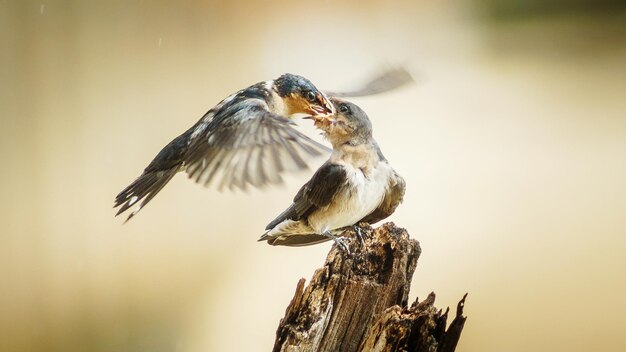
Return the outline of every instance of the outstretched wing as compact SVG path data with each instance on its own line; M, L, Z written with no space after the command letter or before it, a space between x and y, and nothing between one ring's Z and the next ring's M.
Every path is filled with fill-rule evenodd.
M341 92L325 92L328 96L339 97L360 97L378 94L393 90L409 84L414 83L414 79L409 71L403 66L393 66L384 69L378 74L373 76L367 81L347 91Z
M295 123L288 118L269 112L264 101L255 99L243 99L218 110L203 123L199 123L194 132L184 160L186 171L190 178L206 186L217 183L217 188L244 189L249 185L257 187L283 182L281 175L284 171L306 169L308 157L321 155L329 152L328 148L308 137L294 128Z

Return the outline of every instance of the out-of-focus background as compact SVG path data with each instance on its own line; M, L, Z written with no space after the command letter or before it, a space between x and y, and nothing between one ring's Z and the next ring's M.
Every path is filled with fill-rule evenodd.
M195 122L206 110L235 90L286 72L302 74L322 88L336 90L349 87L385 62L405 62L419 80L416 85L388 94L354 100L370 114L381 149L408 184L405 202L390 219L419 239L423 250L413 282L411 299L436 291L438 307L454 306L466 291L468 320L458 351L626 351L626 258L626 13L618 0L313 1L249 2L237 1L4 1L0 2L0 221L0 351L269 351L273 343L275 329L301 277L308 278L323 262L331 243L304 248L278 248L255 242L268 221L284 209L312 172L290 176L282 188L233 194L203 188L178 175L133 221L124 225L111 208L114 195L135 178L164 144Z

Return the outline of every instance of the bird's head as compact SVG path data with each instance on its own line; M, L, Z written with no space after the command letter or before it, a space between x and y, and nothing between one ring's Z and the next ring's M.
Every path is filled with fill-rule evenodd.
M336 113L332 115L313 117L315 126L323 131L328 140L335 146L339 146L345 144L357 145L367 143L372 137L372 125L366 113L357 105L347 101L335 98L330 99Z
M285 102L288 115L299 113L307 114L313 116L328 115L334 112L332 105L326 96L320 91L307 79L300 76L286 73L275 80L275 87L278 94Z

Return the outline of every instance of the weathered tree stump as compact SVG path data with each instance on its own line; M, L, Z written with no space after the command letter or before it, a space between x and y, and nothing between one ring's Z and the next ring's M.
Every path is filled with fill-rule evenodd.
M431 293L425 301L413 303L411 307L407 307L410 284L421 250L417 241L410 239L406 230L397 227L392 223L387 223L374 230L368 225L362 226L364 245L358 239L352 229L344 238L352 254L345 254L335 244L329 253L324 266L316 271L306 289L304 278L299 281L293 298L280 322L273 351L309 351L313 352L328 351L415 351L454 352L466 318L462 316L465 297L459 303L456 317L446 331L447 309L445 313L434 307L435 294Z

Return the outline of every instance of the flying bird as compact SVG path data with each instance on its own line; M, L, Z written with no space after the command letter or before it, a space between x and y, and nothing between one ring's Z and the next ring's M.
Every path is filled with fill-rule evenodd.
M363 222L374 223L384 219L391 215L402 201L405 191L405 181L391 166L382 153L372 134L372 125L366 113L355 104L335 98L330 98L336 112L330 116L312 116L315 126L322 130L325 136L332 143L333 151L329 159L318 169L310 180L298 191L291 206L265 227L267 231L259 240L274 245L297 246L310 245L333 239L347 251L346 245L335 234L347 227Z
M113 207L118 208L117 216L138 204L126 219L130 220L179 172L186 172L190 179L205 186L217 183L218 188L245 189L249 186L258 187L282 182L282 175L285 171L307 169L306 159L329 152L328 148L308 137L294 128L293 116L300 114L319 117L332 114L334 110L325 93L319 90L306 78L292 74L284 74L276 79L256 83L229 96L205 113L199 121L164 147L149 164L140 176L116 196ZM411 82L410 76L404 67L389 68L352 91L332 94L343 96L359 96L377 94L397 88Z

